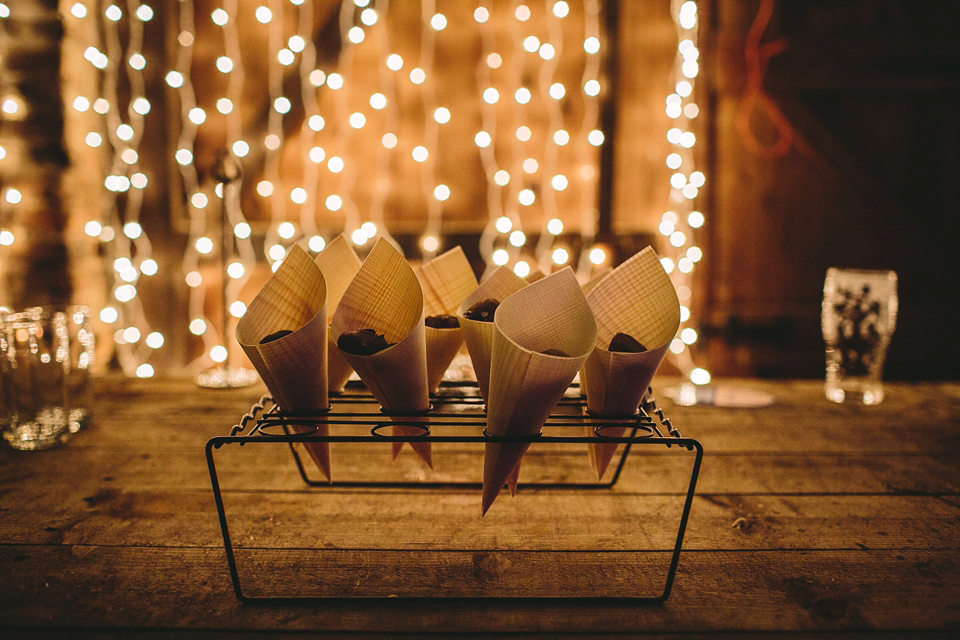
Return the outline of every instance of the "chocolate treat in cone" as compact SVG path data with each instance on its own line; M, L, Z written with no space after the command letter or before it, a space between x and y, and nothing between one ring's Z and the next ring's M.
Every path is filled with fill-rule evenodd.
M494 325L488 404L487 433L494 436L523 437L537 434L596 344L597 330L593 316L572 270L565 268L524 288L505 299L496 310ZM529 446L529 442L487 441L485 448L482 513L486 512L514 471ZM554 349L564 352L568 356L550 355L542 352Z
M514 293L527 286L527 282L515 274L509 267L500 266L469 295L463 300L457 311L468 352L470 356L481 395L488 404L488 395L490 367L493 339L493 323L476 319L470 319L465 316L466 311L478 303L487 299L502 301Z
M328 408L327 375L327 342L326 283L322 272L306 252L295 244L287 257L250 304L237 326L236 338L266 385L278 407L286 411L324 410ZM327 479L331 479L328 443L305 443L309 454ZM321 424L317 432L321 435L327 435L327 426ZM293 426L300 432L309 431L309 427Z
M371 355L356 355L340 351L385 411L396 421L404 421L403 414L426 412L429 408L422 290L416 275L401 253L382 237L377 242L343 295L332 320L332 334L335 342L345 332L372 328L392 345ZM413 448L428 466L432 466L430 442L412 442ZM421 429L397 425L393 428L396 435L420 435Z
M453 314L461 302L477 288L477 281L472 269L461 247L457 246L423 264L417 272L423 291L425 315L429 317ZM456 327L448 327L427 326L425 332L428 379L428 390L435 393L446 371L463 342L463 333L458 322Z
M327 286L327 320L329 324L343 294L360 268L362 262L345 236L341 234L335 237L314 259L323 273ZM353 370L337 349L331 334L328 330L328 389L332 392L341 392Z
M588 409L595 414L614 416L629 416L635 413L679 327L680 319L679 303L675 289L652 248L647 247L620 265L590 291L587 299L596 319L598 328L598 345L584 365L582 379L587 398ZM590 455L600 479L617 449L617 443L604 442L590 445ZM604 433L615 437L623 434L626 428L609 428ZM645 350L634 352L622 351L634 343L639 342ZM626 334L629 338L616 338L618 333Z

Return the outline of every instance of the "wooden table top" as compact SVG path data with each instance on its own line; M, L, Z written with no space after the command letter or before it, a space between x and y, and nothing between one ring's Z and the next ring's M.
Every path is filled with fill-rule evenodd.
M960 614L960 383L888 383L886 401L874 407L839 406L824 400L821 381L729 380L719 384L772 392L777 402L766 408L681 407L659 398L674 426L702 443L705 453L672 595L664 604L638 606L627 601L462 598L457 600L359 599L269 606L239 602L233 591L203 447L211 437L226 435L263 392L263 386L223 391L200 389L187 379L138 380L113 376L99 379L94 423L60 448L39 452L0 452L0 637L127 637L135 630L152 638L183 635L280 636L314 632L374 638L385 633L528 636L678 635L690 638L717 632L762 632L764 637L798 637L843 631L887 637L956 637ZM315 586L361 596L367 580L430 585L431 580L449 578L429 559L453 548L468 554L471 589L532 589L530 595L569 595L588 582L620 594L648 577L579 551L601 549L617 560L647 544L668 547L690 472L669 470L673 453L641 451L627 460L620 485L598 492L523 489L523 482L557 471L532 447L522 466L520 491L512 499L505 491L482 520L479 516L479 491L471 489L431 492L361 487L305 488L285 445L224 447L218 469L227 505L245 579L279 588ZM387 444L368 455L332 445L335 477L387 473L418 480L427 473L408 447L392 462ZM434 474L474 474L479 457L464 446L434 450ZM559 453L570 461L564 479L584 477L590 466L584 448ZM553 540L565 551L529 557L516 555L533 538ZM349 568L356 555L348 548L373 553L374 565ZM399 539L408 534L419 556L394 551ZM406 531L416 515L424 529ZM650 553L653 565L666 556Z

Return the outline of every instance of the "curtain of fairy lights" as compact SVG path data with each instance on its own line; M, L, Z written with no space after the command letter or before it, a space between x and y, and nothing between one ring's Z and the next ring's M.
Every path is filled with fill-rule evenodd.
M694 383L704 384L710 381L709 371L695 365L692 352L698 340L698 334L693 325L690 308L692 275L703 254L696 241L698 230L704 225L704 215L696 209L694 201L705 182L705 175L695 167L694 156L696 136L690 129L691 123L699 114L694 92L696 78L699 72L699 50L697 46L698 20L697 3L692 0L671 0L671 12L677 32L678 44L673 73L674 91L666 97L666 114L674 121L667 133L667 139L673 148L665 160L667 165L673 172L670 182L670 210L663 214L658 230L665 238L667 248L661 262L675 284L681 304L681 329L670 347L671 357L684 374Z
M166 339L161 332L152 330L145 315L138 288L142 278L156 276L160 267L152 255L152 245L139 221L145 191L150 181L140 166L140 146L146 126L159 116L152 114L152 105L146 94L143 72L148 63L143 53L144 30L154 23L154 11L148 3L130 0L125 3L109 4L88 1L65 3L64 27L91 35L82 55L97 76L95 95L66 95L65 102L79 115L91 110L99 116L83 138L86 148L101 150L103 186L99 217L85 221L84 232L99 242L109 288L108 303L94 311L102 322L111 327L115 357L125 374L146 377L154 376L155 368L150 361L153 354L164 346ZM121 81L126 89L120 92ZM154 27L159 34L160 25Z

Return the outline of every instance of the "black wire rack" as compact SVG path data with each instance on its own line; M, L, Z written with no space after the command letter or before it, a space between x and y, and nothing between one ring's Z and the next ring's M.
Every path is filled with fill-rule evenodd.
M280 411L269 396L263 396L225 436L211 437L206 446L206 457L232 584L237 598L245 603L312 603L342 600L387 598L396 603L398 594L370 595L350 589L350 595L331 594L315 595L265 593L252 596L243 589L238 551L253 552L250 548L238 549L232 538L223 494L251 489L222 489L217 464L217 453L233 445L250 448L287 445L303 484L294 491L307 496L331 491L400 492L422 495L434 492L478 492L482 485L478 479L452 478L340 478L332 480L316 476L316 466L300 452L300 445L312 443L341 443L364 448L393 442L406 443L425 442L438 445L462 445L482 456L482 444L493 442L525 443L547 451L564 446L605 443L619 445L605 481L550 479L518 482L517 493L577 491L588 492L615 492L632 450L665 451L689 458L689 480L676 498L683 501L671 547L633 550L636 554L653 552L667 559L661 582L647 586L641 594L628 589L629 595L551 596L542 593L498 595L494 584L471 593L468 598L498 599L599 601L622 600L637 603L662 603L669 597L675 578L703 456L703 446L695 439L682 436L648 392L636 415L621 417L600 416L589 413L578 386L572 385L537 435L517 437L489 435L485 430L486 412L475 383L443 383L437 393L431 395L431 409L415 414L387 415L361 383L350 382L342 394L331 395L329 411L300 413ZM435 595L440 591L416 590L399 598L456 600L456 596ZM396 435L393 426L403 426L405 435ZM419 553L418 549L396 549L400 552ZM311 550L333 552L328 546Z

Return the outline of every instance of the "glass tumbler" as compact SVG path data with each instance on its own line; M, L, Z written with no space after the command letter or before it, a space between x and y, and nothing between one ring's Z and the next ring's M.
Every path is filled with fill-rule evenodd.
M826 352L826 370L825 393L829 400L839 403L851 402L872 405L883 401L884 393L881 377L888 346L895 328L898 308L897 277L895 271L829 268L825 277L821 319Z
M58 312L51 317L48 327L44 327L44 322L28 313L8 315L4 324L2 345L3 353L0 377L5 407L3 426L3 437L7 444L16 449L27 450L45 449L66 441L70 436L67 397L67 376L69 372L69 357L66 318L64 313Z

